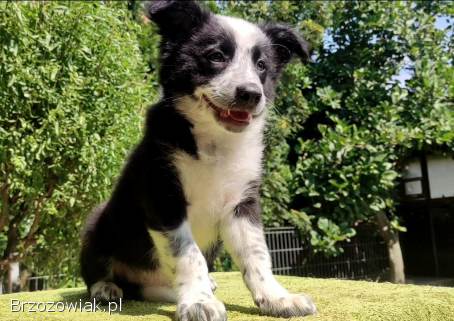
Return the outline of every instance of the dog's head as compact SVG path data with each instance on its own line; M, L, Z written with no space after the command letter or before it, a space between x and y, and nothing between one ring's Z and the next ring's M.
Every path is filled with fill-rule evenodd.
M289 27L278 24L268 24L259 26L237 18L215 15L203 9L195 1L180 1L158 0L149 3L146 8L147 16L158 25L162 39L160 81L163 87L165 98L187 97L200 102L197 108L205 108L204 113L222 127L230 131L238 132L244 130L252 122L262 117L267 104L273 101L276 82L284 66L296 55L306 62L309 58L308 44Z

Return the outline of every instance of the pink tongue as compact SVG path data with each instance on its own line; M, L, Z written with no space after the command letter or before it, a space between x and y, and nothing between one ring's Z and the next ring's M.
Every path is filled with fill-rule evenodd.
M230 113L230 117L237 121L249 121L250 117L250 113L243 111L231 110Z

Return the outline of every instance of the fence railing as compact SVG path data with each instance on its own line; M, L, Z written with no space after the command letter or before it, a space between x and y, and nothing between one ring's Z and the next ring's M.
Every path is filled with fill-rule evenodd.
M271 256L274 273L280 275L290 275L337 278L350 279L370 279L375 280L383 278L389 266L389 263L385 244L377 239L364 239L356 238L350 243L342 243L343 253L335 257L327 257L321 253L314 253L309 245L304 242L300 236L297 229L293 227L279 227L277 228L265 228L265 235L266 241ZM57 275L33 276L28 278L22 291L29 291L44 290L61 286L61 282L67 279L63 273ZM74 276L74 285L78 279Z
M350 243L343 243L341 246L344 252L335 257L327 257L322 253L314 253L309 245L303 242L296 228L292 227L280 227L278 228L266 228L265 233L266 241L271 255L273 266L273 272L276 274L336 278L351 279L379 279L383 278L389 265L385 244L377 239L364 239L356 238Z
M28 277L26 281L25 288L21 291L30 291L45 290L60 287L62 282L67 282L67 275L63 274L55 274L57 275L52 275L36 276Z

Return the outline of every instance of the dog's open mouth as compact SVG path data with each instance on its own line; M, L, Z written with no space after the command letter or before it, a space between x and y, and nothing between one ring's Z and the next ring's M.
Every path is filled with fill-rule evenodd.
M215 112L217 116L218 120L239 126L245 126L249 124L252 118L252 114L246 111L231 109L226 109L219 107L212 102L206 95L202 95L205 101Z

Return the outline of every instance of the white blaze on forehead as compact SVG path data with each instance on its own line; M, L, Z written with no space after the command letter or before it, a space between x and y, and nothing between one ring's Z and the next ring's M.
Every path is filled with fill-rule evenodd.
M233 60L230 67L234 73L238 72L241 74L243 81L251 81L260 83L255 67L252 60L252 49L254 46L263 44L267 38L260 28L253 24L244 20L238 18L223 16L217 16L220 22L226 30L229 30L234 37L235 45L235 52Z
M256 44L261 42L266 41L266 36L261 29L254 24L239 18L224 16L220 15L216 15L219 21L224 27L232 32L234 36L237 45L237 49L250 49Z

